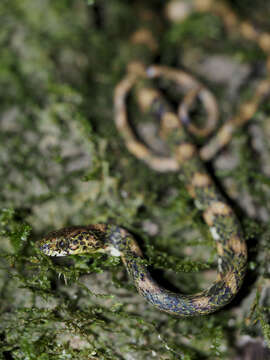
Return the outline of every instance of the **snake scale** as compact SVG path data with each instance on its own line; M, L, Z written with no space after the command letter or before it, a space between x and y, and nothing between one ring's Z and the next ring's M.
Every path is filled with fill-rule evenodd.
M115 121L128 149L138 158L157 171L177 171L189 194L194 200L194 204L201 212L215 242L218 256L217 280L205 290L197 294L187 295L175 293L160 286L152 277L143 260L143 255L133 235L126 229L117 225L101 224L66 228L51 232L39 242L39 249L48 256L62 256L98 252L102 252L121 258L132 281L140 294L151 304L160 310L178 316L191 316L208 314L220 309L231 301L240 288L245 274L247 259L247 250L241 227L232 209L222 195L205 168L203 161L210 159L212 155L229 142L234 127L240 126L251 118L264 96L269 92L270 87L268 79L260 82L251 101L242 105L239 114L224 125L210 143L198 150L194 144L188 131L190 124L188 110L193 98L198 95L210 118L211 131L216 120L217 112L211 93L191 76L183 72L160 66L147 66L145 62L135 60L128 67L128 74L117 86L115 92ZM137 139L127 120L126 99L131 87L135 87L136 98L142 111L151 113L159 120L161 130L160 134L170 150L170 157L159 157L143 143ZM222 17L229 28L238 24L243 36L258 42L262 49L269 55L270 49L270 35L260 34L248 24L239 22L231 11L212 1L205 2L207 6L199 8L199 2L194 0L193 4L197 11L213 11ZM159 91L149 85L148 79L161 76L180 84L188 91L188 95L180 107L178 115L172 111ZM133 38L133 46L142 45L154 51L156 47L151 34L148 30L139 31ZM140 86L135 86L139 78ZM192 89L195 95L189 96Z

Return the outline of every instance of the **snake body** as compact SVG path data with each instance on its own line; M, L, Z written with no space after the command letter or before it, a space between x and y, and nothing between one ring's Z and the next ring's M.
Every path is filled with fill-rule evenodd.
M197 294L191 295L183 295L172 292L162 287L153 279L144 262L142 253L134 237L125 229L116 225L100 224L74 228L67 228L50 233L40 242L40 249L48 256L62 256L95 252L106 252L113 256L120 256L127 270L130 277L140 294L150 303L160 310L179 316L190 316L208 314L217 310L230 302L241 286L245 272L247 256L247 250L240 226L231 208L226 202L205 169L203 164L198 155L196 148L192 143L176 115L168 109L160 94L156 91L142 88L144 107L150 109L152 113L160 119L162 136L169 145L173 154L173 158L179 165L181 179L186 185L187 189L194 201L196 207L203 212L204 219L209 227L216 244L218 256L218 273L217 280L207 289ZM116 105L116 118L123 118L123 101L118 101ZM141 148L133 148L134 152L139 152ZM151 157L147 162L151 162Z
M142 110L150 112L159 120L161 128L161 136L168 145L171 152L171 157L159 157L137 139L127 120L126 101L127 94L135 84L138 78L145 80L150 77L164 76L194 91L180 107L179 113L180 117L187 116L190 105L196 93L202 96L202 102L212 119L208 128L212 130L217 117L217 112L211 94L193 78L183 72L163 67L152 66L147 68L143 63L129 63L128 74L115 89L115 119L117 128L123 137L127 147L134 155L156 171L178 171L181 179L190 195L194 200L194 205L200 210L216 244L218 257L217 278L215 282L202 292L190 295L174 293L162 287L152 278L143 259L143 255L133 235L123 227L109 224L100 224L66 228L52 232L46 236L38 243L42 252L49 256L62 256L98 252L103 252L121 258L131 280L141 295L151 304L160 310L177 316L189 316L209 314L228 304L241 287L245 273L247 258L247 250L240 225L231 207L223 197L205 168L202 160L208 160L221 148L228 143L234 128L246 122L253 115L264 96L269 93L270 87L269 79L260 82L251 101L242 105L238 116L224 125L210 144L197 150L184 126L185 120L179 121L179 116L172 112L159 92L147 85L139 86L136 90L136 97ZM238 24L243 36L258 42L267 55L269 69L270 37L252 30L249 24L239 22L225 6L221 7L210 1L208 7L197 11L208 11L212 10L224 19L225 24L230 29L229 19L233 20L234 27ZM134 48L143 44L152 51L157 49L149 31L138 31L132 40Z
M216 281L207 289L200 293L193 295L183 295L172 292L160 286L152 277L143 261L143 255L134 237L125 229L115 225L99 224L82 227L71 227L52 232L42 239L39 245L41 250L48 256L63 256L96 252L105 252L113 256L120 256L131 278L139 293L150 303L162 311L179 316L188 316L208 314L217 310L229 303L240 288L245 272L247 251L238 222L231 209L221 196L212 181L207 174L195 153L194 147L185 141L177 145L178 156L183 166L182 176L190 180L189 191L196 200L196 206L204 211L204 218L207 223L216 242L218 255L218 276Z

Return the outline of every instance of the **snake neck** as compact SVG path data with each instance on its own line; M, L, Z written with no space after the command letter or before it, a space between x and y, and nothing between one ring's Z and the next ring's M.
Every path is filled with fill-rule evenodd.
M106 231L105 248L106 252L110 253L110 255L115 256L121 256L124 263L126 266L126 259L130 257L143 257L141 250L138 245L133 236L125 229L116 225L107 225Z

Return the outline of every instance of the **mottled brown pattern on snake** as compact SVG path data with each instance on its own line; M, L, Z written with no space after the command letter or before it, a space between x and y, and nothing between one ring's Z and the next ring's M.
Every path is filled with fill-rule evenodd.
M172 154L171 158L162 159L154 155L147 147L137 140L128 124L125 103L127 94L135 83L137 77L144 76L140 68L133 65L131 71L116 89L115 100L116 123L125 140L127 147L140 159L144 160L148 165L161 171L176 166L180 170L182 179L187 186L191 186L195 205L198 209L203 211L203 216L217 245L218 259L218 276L216 281L207 289L195 295L183 295L174 293L159 286L149 273L142 259L142 253L133 236L126 230L118 226L106 224L91 225L83 227L63 229L52 233L45 237L40 243L40 249L46 254L52 256L60 256L98 251L107 252L114 256L121 256L129 274L139 292L152 304L162 311L181 316L188 316L208 314L219 309L229 302L240 288L245 272L247 254L246 247L239 224L231 208L225 201L205 170L195 146L191 143L189 137L175 115L164 106L162 98L158 92L149 89L144 90L143 110L154 108L162 124L161 131L164 138L171 148ZM185 83L187 78L185 74L178 72L177 81ZM171 76L172 72L170 68L165 68L162 76ZM157 102L161 104L158 111L156 106ZM226 22L234 22L233 17ZM152 67L148 74L153 75Z

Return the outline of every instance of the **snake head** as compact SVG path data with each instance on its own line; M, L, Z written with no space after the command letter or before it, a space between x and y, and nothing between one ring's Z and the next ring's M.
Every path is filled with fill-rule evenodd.
M64 228L50 233L40 240L38 244L40 250L45 254L49 256L63 256L87 253L99 252L103 252L105 246L104 225L92 225L85 227L76 227Z

